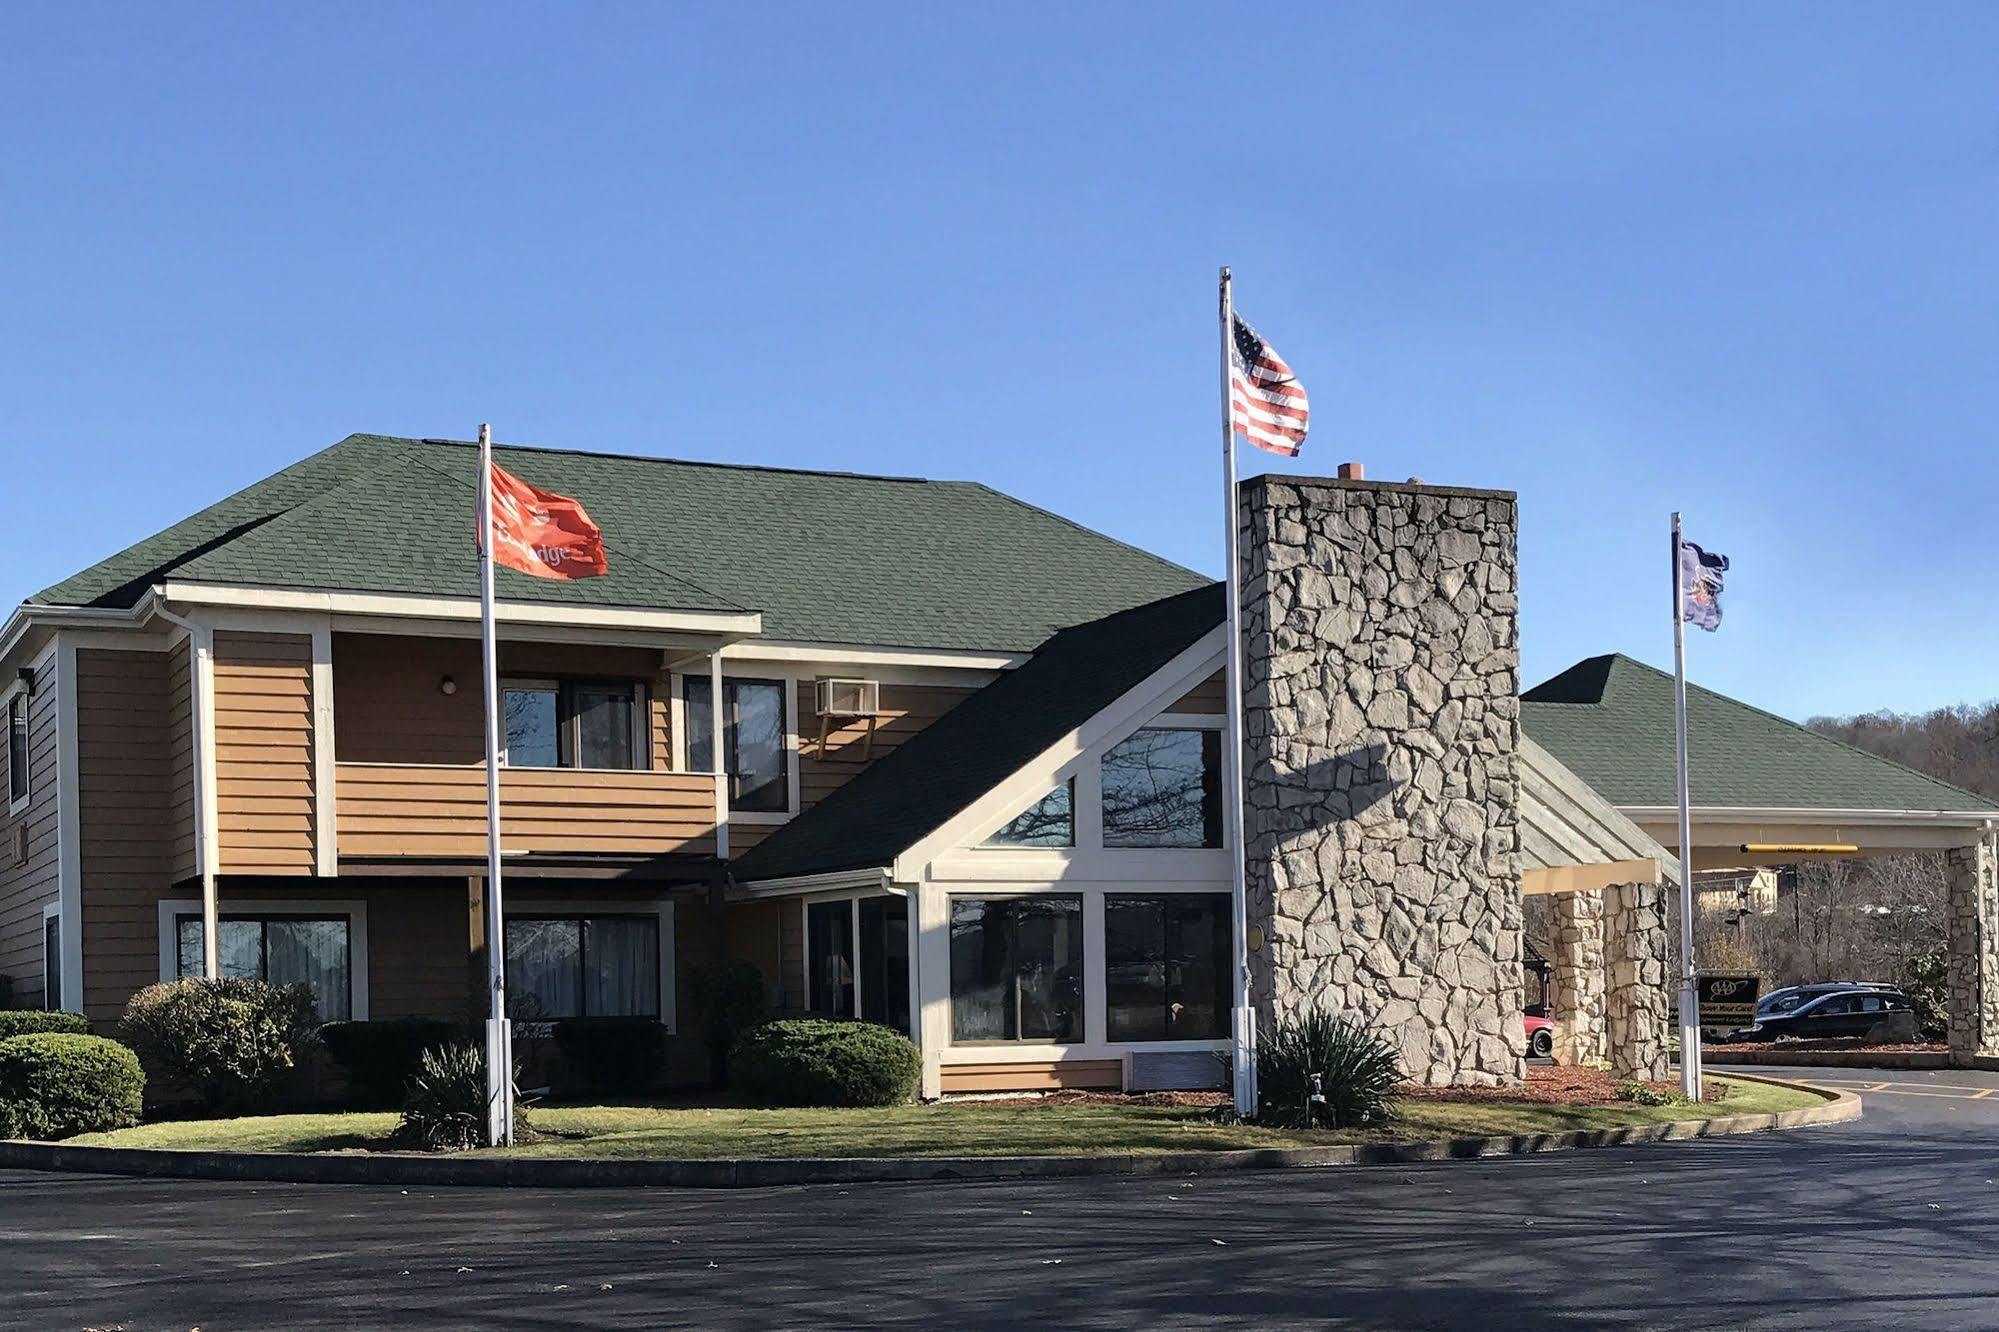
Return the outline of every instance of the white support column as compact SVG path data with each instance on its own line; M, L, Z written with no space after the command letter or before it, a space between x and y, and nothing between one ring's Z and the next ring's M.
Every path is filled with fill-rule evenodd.
M203 953L205 977L219 979L219 891L217 879L220 871L219 794L217 790L217 763L214 629L199 623L192 630L196 700L196 759L198 816L197 860L202 884Z
M337 826L337 798L334 732L334 689L330 620L316 625L311 632L314 790L314 839L317 875L329 878L338 875Z
M726 771L726 738L724 726L724 691L721 650L719 646L709 659L711 727L711 765L715 782L716 856L725 861L729 858L729 795Z
M57 738L58 901L60 914L61 990L58 1007L71 1012L83 1012L83 951L80 772L78 730L80 709L76 648L66 635L58 635L56 648Z
M922 1096L933 1100L941 1094L941 1053L950 1042L949 973L949 905L947 896L939 885L925 883L911 886L920 927L916 951L921 957L919 978L923 988L912 997L918 1008L922 1054Z

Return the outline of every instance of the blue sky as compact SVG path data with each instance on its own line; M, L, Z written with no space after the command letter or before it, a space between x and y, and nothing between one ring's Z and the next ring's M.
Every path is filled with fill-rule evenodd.
M0 19L0 418L14 551L0 598L11 601L350 431L467 436L485 419L506 442L981 480L1201 569L1219 572L1213 283L1219 262L1236 267L1240 303L1311 388L1315 431L1295 472L1361 459L1374 477L1513 488L1521 494L1524 672L1529 683L1603 650L1669 664L1666 515L1686 509L1690 536L1734 558L1723 631L1694 643L1695 679L1789 715L1938 705L1999 695L1994 506L1999 490L1999 6L1440 5L1236 6L80 6L10 7Z

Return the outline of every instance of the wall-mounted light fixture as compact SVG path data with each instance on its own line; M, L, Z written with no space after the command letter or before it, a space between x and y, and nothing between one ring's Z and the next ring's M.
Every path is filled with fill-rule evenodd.
M36 682L35 672L32 667L24 666L18 668L17 677L23 688L23 693L32 698L34 694Z
M459 686L451 675L446 675L441 678L439 685L440 692L447 696L455 695Z

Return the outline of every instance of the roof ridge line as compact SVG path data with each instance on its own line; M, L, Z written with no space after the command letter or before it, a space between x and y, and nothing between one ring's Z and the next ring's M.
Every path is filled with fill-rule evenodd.
M765 464L727 462L581 449L568 447L495 442L493 448L523 452L725 470L830 477L901 484L926 484L945 485L968 484L920 476L870 473L829 469L787 467ZM369 436L400 443L475 448L478 442L437 437Z

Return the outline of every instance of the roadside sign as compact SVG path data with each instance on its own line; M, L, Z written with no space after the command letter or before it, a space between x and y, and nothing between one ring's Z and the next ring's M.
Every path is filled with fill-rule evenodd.
M1696 974L1696 989L1700 1026L1705 1027L1728 1028L1752 1025L1755 1021L1761 978L1757 971L1701 971Z

